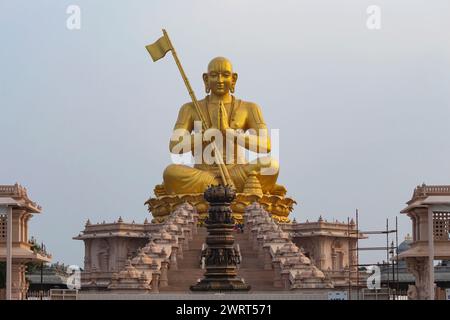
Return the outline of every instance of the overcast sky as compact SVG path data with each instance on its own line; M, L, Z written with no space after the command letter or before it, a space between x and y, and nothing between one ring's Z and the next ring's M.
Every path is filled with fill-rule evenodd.
M55 261L83 265L83 242L72 240L83 228L88 217L94 222L112 221L121 216L128 221L142 222L149 215L144 203L162 179L162 172L170 162L168 142L179 108L189 97L173 60L170 55L154 64L143 47L161 37L161 28L167 28L198 97L204 97L201 76L211 58L221 55L230 58L239 76L235 96L259 104L269 128L280 129L280 181L298 203L291 216L299 221L314 220L321 215L328 219L346 220L359 207L361 230L385 228L386 218L393 222L398 215L401 239L411 230L409 219L399 213L417 184L450 184L450 90L450 1L434 0L256 1L36 1L1 0L0 5L0 129L0 184L20 183L28 188L30 197L43 206L43 213L32 218L30 234L46 244ZM68 30L66 8L73 3L81 8L81 30ZM368 5L378 5L381 10L381 30L369 30L366 25ZM373 237L359 245L384 245L385 238ZM370 263L383 259L383 252L362 257Z

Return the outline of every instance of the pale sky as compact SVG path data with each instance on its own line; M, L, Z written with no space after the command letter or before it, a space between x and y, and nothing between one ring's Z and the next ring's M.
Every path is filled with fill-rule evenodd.
M1 137L0 184L20 183L28 188L30 197L44 207L42 214L32 219L30 235L45 243L57 262L83 265L84 243L71 239L82 230L88 217L93 222L112 221L121 216L128 221L142 222L149 215L144 203L162 179L162 172L170 162L168 142L179 108L189 97L171 55L154 64L144 47L161 36L161 28L167 28L198 98L205 96L201 75L212 57L228 56L239 75L235 96L259 104L269 128L280 129L280 182L298 203L291 216L299 221L314 220L321 215L328 219L346 220L358 207L362 230L384 228L386 219L399 218L400 240L411 230L409 219L399 213L417 184L450 184L450 77L450 1L398 0L224 1L42 1L0 0L0 119ZM68 30L66 8L73 3L81 8L81 30ZM366 25L368 5L378 5L381 10L381 30L369 30ZM384 245L385 238L373 237L359 245ZM362 261L375 262L384 258L383 253L362 256Z

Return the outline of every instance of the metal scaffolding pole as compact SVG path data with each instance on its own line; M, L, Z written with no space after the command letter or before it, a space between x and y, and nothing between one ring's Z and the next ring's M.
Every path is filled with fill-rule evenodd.
M396 215L395 222L395 230L396 230L395 234L396 240L396 246L395 244L396 252L395 250L396 256L396 295L398 298L400 288L399 285L399 270L398 251L398 218Z
M386 251L386 261L381 264L381 265L387 273L387 279L386 281L388 296L391 297L391 284L396 287L395 294L393 297L395 299L399 291L398 262L395 257L398 253L398 222L396 216L396 224L395 229L389 230L389 219L386 219L386 230L366 231L359 231L359 211L356 209L356 230L350 230L350 218L348 218L348 228L349 250L355 250L357 260L355 265L357 268L357 298L359 299L360 284L359 281L359 267L363 266L365 267L375 265L373 264L359 264L359 251ZM359 246L359 234L366 234L381 235L386 234L386 246L362 247ZM350 244L351 234L356 233L356 248L350 248ZM390 239L389 235L395 232L395 248L394 245L394 241L390 244ZM349 270L349 296L351 292L351 273ZM392 280L391 282L390 275L392 271ZM390 259L390 252L392 252L392 256Z
M389 253L389 220L387 217L386 222L386 260L387 264L388 264L386 269L387 271L387 285L388 297L390 297L390 272Z

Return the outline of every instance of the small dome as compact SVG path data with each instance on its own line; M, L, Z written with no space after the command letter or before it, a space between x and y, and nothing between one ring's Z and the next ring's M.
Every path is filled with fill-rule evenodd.
M403 242L399 244L398 249L398 253L401 253L409 249L410 248L413 241L412 240L410 237L406 237L404 241Z

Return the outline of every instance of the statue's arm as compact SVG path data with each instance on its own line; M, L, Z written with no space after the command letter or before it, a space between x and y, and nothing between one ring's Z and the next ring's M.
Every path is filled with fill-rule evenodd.
M271 144L269 135L267 127L264 121L260 107L256 104L250 102L249 109L247 115L247 119L245 129L247 132L246 134L242 133L237 133L237 141L239 145L249 150L260 153L269 153L271 149Z
M184 148L185 149L175 148L178 150L174 150L175 146L179 145L183 138L186 138L187 135L191 136L190 132L191 133L193 129L193 122L194 120L192 114L192 105L189 103L183 105L180 109L176 123L174 127L172 136L169 143L169 148L170 152L180 154L185 153L191 151ZM189 141L189 145L191 145L191 141Z

